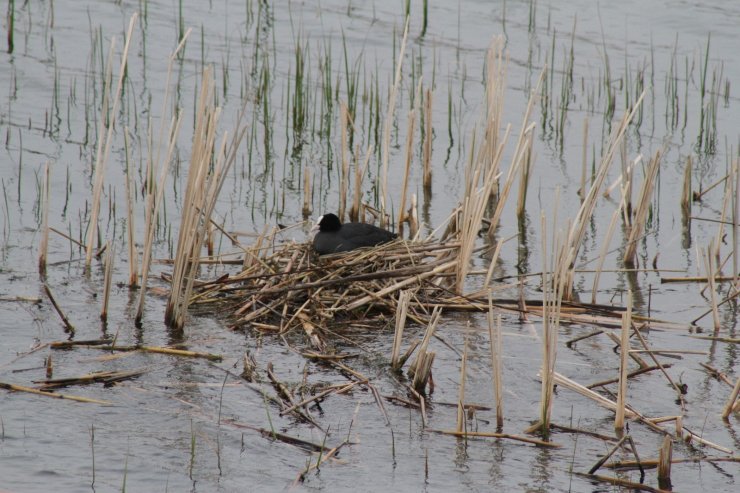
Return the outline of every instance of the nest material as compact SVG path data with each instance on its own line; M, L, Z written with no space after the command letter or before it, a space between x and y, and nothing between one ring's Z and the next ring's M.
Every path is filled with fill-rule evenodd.
M369 249L362 249L342 254L317 256L309 244L286 243L278 245L258 256L259 246L248 252L243 270L238 274L203 283L196 287L191 304L211 311L227 309L235 327L250 325L259 329L283 332L299 327L307 333L317 348L324 346L315 328L326 326L334 321L356 322L377 327L385 326L395 315L399 290L406 289L414 293L408 316L412 319L423 323L427 320L433 306L461 300L448 289L457 261L458 243L416 242L398 240Z

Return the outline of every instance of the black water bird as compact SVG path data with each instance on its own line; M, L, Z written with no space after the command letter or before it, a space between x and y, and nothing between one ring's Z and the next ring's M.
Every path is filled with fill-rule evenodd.
M311 231L317 231L313 240L313 247L320 255L350 251L358 248L374 246L391 241L398 236L394 233L370 224L354 222L342 224L338 217L331 212L320 217Z

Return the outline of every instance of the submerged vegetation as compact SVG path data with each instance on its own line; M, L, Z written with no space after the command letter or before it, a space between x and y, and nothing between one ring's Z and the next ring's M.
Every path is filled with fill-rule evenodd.
M32 204L36 251L40 291L62 322L70 340L51 343L37 386L2 382L2 389L102 405L117 401L111 390L101 400L56 391L59 387L145 381L156 357L201 358L220 374L217 411L188 414L186 477L196 482L202 441L214 452L220 477L224 430L250 430L309 454L306 463L276 475L300 482L320 479L313 473L347 447L361 446L354 433L374 434L378 422L356 423L360 403L369 395L388 431L394 465L399 422L406 420L425 446L456 436L460 462L473 453L469 440L496 439L496 448L518 443L559 450L548 467L560 486L580 479L651 491L672 488L694 488L686 462L740 463L732 427L738 418L737 327L740 150L734 147L731 82L708 34L702 48L686 53L677 37L667 52L651 44L637 56L615 47L603 32L598 42L582 41L580 20L559 33L541 2L529 0L524 22L516 23L506 2L486 45L465 45L464 5L457 10L457 40L435 30L435 5L404 3L402 12L382 13L349 3L341 15L333 10L246 1L235 37L207 23L188 29L193 20L180 1L166 29L145 0L128 16L123 41L90 17L88 54L82 72L57 62L54 2L40 8L8 2L8 55L21 47L14 39L21 17L48 37L50 99L26 109L22 68L12 64L3 79L7 96L0 118L13 171L2 175L4 263L16 258L27 207ZM398 241L344 255L318 257L307 242L309 215L334 210L340 218L374 222L402 233ZM54 379L56 354L92 350L148 356L146 367L94 371L76 378ZM227 384L238 381L261 416L222 415ZM99 306L101 325L82 322L89 307L65 309L76 293L63 287L82 281ZM212 320L241 343L215 350L197 337ZM356 409L342 430L327 412L338 395ZM360 35L356 25L381 30L389 39ZM100 431L97 427L92 479L100 462ZM156 29L176 30L169 45L161 41ZM199 433L198 420L217 428ZM692 392L698 379L705 399ZM677 296L676 282L689 286ZM320 441L300 437L319 432ZM203 15L216 7L198 6Z

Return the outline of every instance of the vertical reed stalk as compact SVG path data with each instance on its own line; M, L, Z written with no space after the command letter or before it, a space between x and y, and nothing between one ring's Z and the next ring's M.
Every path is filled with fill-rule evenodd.
M342 101L340 104L340 128L341 150L341 162L340 177L339 192L340 194L338 215L341 221L344 221L345 211L346 207L347 191L349 187L349 165L347 133L348 127L348 114L347 105Z
M138 300L135 321L140 322L143 316L143 312L148 280L148 275L151 262L155 230L158 214L164 191L164 187L181 123L181 112L177 112L170 120L167 142L166 155L161 160L161 147L165 140L166 117L169 100L170 84L173 65L184 46L191 31L189 28L169 59L162 109L160 117L161 123L156 148L153 147L151 125L148 133L149 146L147 162L147 180L149 184L147 191L147 202L144 249L142 254L141 287ZM160 173L158 181L154 179L158 166Z
M311 169L307 167L304 171L303 196L303 205L302 210L303 218L306 219L310 216L312 210L311 203Z
M612 215L612 217L605 237L603 241L594 277L592 289L592 297L591 302L595 304L598 291L598 286L601 274L606 257L616 226L619 217L625 207L627 187L621 187L621 196L619 205Z
M138 255L135 244L135 230L133 208L134 197L131 182L131 175L133 171L131 167L130 156L129 134L128 127L124 127L124 134L125 150L126 156L125 160L126 166L125 175L126 195L127 217L127 231L129 266L129 286L133 288L138 285Z
M488 321L491 358L491 365L493 377L493 391L495 403L497 430L499 433L503 428L503 388L502 339L501 315L497 315L495 324L494 325L492 291L489 290L488 302L489 300Z
M684 170L683 183L681 199L681 207L684 217L688 218L691 213L691 208L692 198L691 194L692 190L692 157L689 155L686 162L686 166Z
M569 298L572 289L574 268L578 253L595 207L599 192L605 180L615 152L628 127L644 97L646 91L643 91L630 111L625 114L618 127L613 130L595 177L570 229L567 240L566 259L563 260L570 270L566 282L565 292Z
M39 253L38 264L39 272L43 279L46 274L49 232L48 217L49 213L50 191L50 163L48 160L45 164L45 169L42 196L42 212L41 239L39 249Z
M468 343L466 338L464 345L464 349L460 371L460 381L458 397L456 431L462 434L465 430L465 409L464 405L465 399L465 388L467 367L468 347Z
M659 169L662 155L662 150L657 150L648 167L648 170L642 185L632 225L630 229L624 256L624 264L629 267L634 267L636 263L638 242L644 231L648 213L651 203L651 199L656 177Z
M431 89L427 89L425 93L424 120L425 126L423 150L423 188L428 191L431 190L432 182L432 169L431 165L432 145L433 132L432 119L433 93Z
M578 191L578 194L582 202L585 198L586 192L587 166L587 161L588 151L587 147L588 143L588 115L584 119L583 137L582 160L581 178L580 181L581 185Z
M399 293L395 321L395 328L394 339L391 358L391 368L397 372L400 368L400 364L399 360L401 343L407 315L408 307L411 295L410 291L404 290Z
M115 260L115 245L109 240L106 246L106 255L104 275L104 285L103 300L100 317L103 323L107 322L108 311L112 278L113 267Z
M707 287L709 291L714 330L717 332L721 327L716 294L716 288L714 262L714 257L711 253L713 249L713 241L710 241L710 245L702 252L703 259L707 277Z
M407 15L405 22L404 32L401 43L399 56L397 60L393 85L388 102L388 108L383 125L383 133L381 153L382 163L382 172L380 186L380 220L381 226L384 226L386 215L386 211L387 187L390 145L391 130L393 123L397 94L399 90L401 74L406 46L410 19Z
M106 115L107 103L103 107L104 114L100 118L100 128L94 172L94 185L91 209L90 223L86 240L86 251L85 264L88 268L91 262L94 248L94 241L98 233L98 220L100 208L100 203L105 175L105 170L110 150L114 125L113 121L116 117L122 91L132 33L138 14L134 13L131 17L128 28L119 70L119 74L110 112ZM111 50L110 59L115 42L115 37L111 42ZM107 126L107 132L102 136Z
M363 214L361 214L361 200L362 184L370 159L374 152L374 148L372 144L369 144L362 166L360 166L359 161L355 167L355 183L353 193L353 203L350 212L350 219L353 221L358 221Z
M240 112L234 134L229 142L228 135L224 136L218 149L215 148L216 132L221 111L219 107L214 107L214 93L215 87L211 67L206 67L203 72L194 132L190 166L182 213L170 295L165 313L165 323L179 331L183 328L193 286L199 267L199 258L212 213L215 207L219 193L230 168L236 159L239 145L246 131L242 124L244 109Z
M671 474L672 458L672 447L673 441L670 436L666 435L663 440L662 445L659 450L658 469L657 477L658 475L659 488L670 491L671 489L671 482L670 478Z
M616 405L615 429L620 430L624 429L627 385L628 380L627 373L627 369L630 347L629 340L629 336L632 320L632 293L630 289L627 295L627 309L622 315L621 335L620 344L620 366L619 387Z
M415 129L417 108L415 107L408 112L408 124L406 138L406 147L405 166L401 192L401 199L397 221L397 228L399 232L402 230L402 225L405 220L405 208L408 182L413 154L413 140ZM414 100L418 103L422 80L420 79L417 88L417 96Z

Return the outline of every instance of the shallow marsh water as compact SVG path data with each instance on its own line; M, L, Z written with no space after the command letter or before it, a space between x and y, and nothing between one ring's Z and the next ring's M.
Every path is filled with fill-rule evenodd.
M271 335L229 331L228 321L216 316L194 315L181 335L163 324L164 300L150 295L141 327L134 325L135 295L127 289L124 128L129 127L136 187L142 188L149 123L158 130L169 55L177 43L180 26L193 28L183 59L176 62L171 101L182 109L185 120L167 190L154 257L172 257L186 176L195 99L204 62L215 66L223 129L228 131L243 100L248 100L249 135L215 212L226 230L259 233L266 224L301 222L303 169L312 169L314 215L338 206L338 100L348 101L348 79L357 81L356 142L363 150L377 138L372 97L378 97L382 123L403 27L403 2L62 2L15 2L14 52L0 54L0 116L3 237L0 252L0 381L25 385L45 377L44 361L51 353L56 378L103 370L146 368L144 376L106 389L99 385L71 387L64 392L113 402L112 406L68 402L0 390L0 491L272 491L288 489L313 457L296 447L264 437L244 425L276 430L321 444L325 434L277 413L262 396L223 370L239 374L245 349L287 382L317 384L346 383L342 375L297 356ZM498 236L521 235L504 246L497 276L537 272L542 264L540 210L550 215L559 192L559 225L578 211L584 119L588 118L587 162L597 160L610 126L644 85L647 91L640 123L630 129L626 147L628 160L666 148L648 231L638 253L642 267L656 260L665 275L703 275L695 250L717 235L717 223L693 220L688 236L682 229L679 200L687 155L695 161L694 185L697 190L721 179L738 150L740 57L737 40L740 5L735 2L634 1L632 2L430 2L427 31L422 35L422 2L411 2L410 32L392 140L389 197L399 198L407 115L420 74L434 93L433 188L429 198L422 193L418 149L410 189L419 195L421 217L428 231L441 224L459 201L472 138L483 117L483 64L491 37L504 33L509 57L504 120L518 130L530 90L546 62L556 69L547 74L549 101L541 101L532 118L538 126L526 221L520 230L512 203ZM503 440L460 440L424 431L419 412L385 402L388 425L370 393L356 388L350 395L329 397L314 414L328 432L329 448L349 436L353 443L294 488L329 491L604 491L618 488L570 474L587 471L609 447L599 439L562 433L552 435L561 448L546 450ZM117 243L113 298L107 327L99 322L103 269L98 260L86 274L83 251L56 234L50 238L48 284L77 329L75 340L115 334L121 344L175 345L223 355L222 363L138 353L114 357L84 349L27 352L39 345L69 337L44 294L36 268L40 220L39 199L45 161L52 162L50 225L80 239L87 227L103 68L112 37L116 36L115 78L124 29L133 11L140 11L107 176L100 224L102 237ZM725 423L718 417L730 389L703 372L704 362L738 379L738 345L690 338L687 324L710 307L700 284L661 284L659 272L604 274L597 301L623 305L627 289L634 290L636 311L682 325L680 329L650 331L649 342L655 348L703 352L668 360L672 377L688 385L684 426L737 453L740 443L737 414ZM435 340L435 390L430 400L428 428L454 429L461 350L468 344L467 402L492 406L487 326L484 316L448 314L438 331L448 346ZM518 434L538 418L541 323L504 315L505 431ZM620 360L608 338L594 338L558 351L557 371L581 383L615 377ZM393 333L391 328L381 332L342 329L359 347L335 340L337 347L360 354L353 366L372 378L381 395L404 394L387 373ZM736 464L675 464L672 479L677 491L735 491L740 467ZM555 397L553 422L613 434L612 414L562 388ZM656 371L630 382L630 404L650 417L679 414L673 390ZM601 200L579 258L587 270L598 253L616 202ZM305 128L295 131L296 45L307 55ZM723 197L722 185L693 205L692 216L719 220ZM655 457L662 437L634 423L629 426L642 457ZM720 308L721 336L737 339L737 306L727 302ZM484 410L469 419L471 429L494 431L495 414ZM676 444L674 459L720 453L702 447ZM380 158L374 157L364 196L372 204ZM561 327L561 341L590 332L594 327L572 324ZM619 268L622 239L617 232L606 268ZM575 282L583 298L590 299L591 274L580 274ZM136 239L143 236L143 200L137 192ZM323 69L329 70L332 98L322 100ZM721 240L722 258L733 250L730 230ZM701 132L702 108L717 120ZM229 268L204 268L203 277L215 277ZM527 297L540 297L536 281L531 281ZM565 83L572 49L573 84ZM697 324L711 334L711 316ZM709 92L701 97L704 64ZM617 156L608 182L620 175ZM153 274L170 271L168 264L156 264ZM308 227L289 234L303 241ZM655 471L648 471L646 482L656 486ZM409 327L407 337L421 334L423 328ZM729 285L720 285L718 297L729 295ZM637 472L620 475L636 482Z

